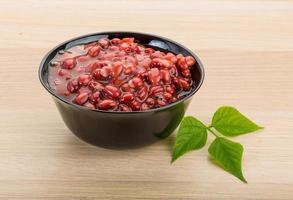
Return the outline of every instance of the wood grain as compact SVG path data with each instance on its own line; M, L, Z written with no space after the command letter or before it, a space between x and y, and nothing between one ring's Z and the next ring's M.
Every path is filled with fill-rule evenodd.
M0 7L0 146L0 199L36 199L65 200L120 199L247 199L293 199L293 34L293 0L256 0L190 1L168 0L146 1L139 0L103 1L74 1L0 0ZM255 121L266 127L264 131L235 138L245 146L243 166L245 176L250 184L244 184L211 163L207 156L207 148L190 153L171 166L170 161L170 149L174 139L174 135L163 141L142 149L123 151L115 151L98 148L85 144L72 135L63 123L49 95L40 85L37 75L38 65L43 55L54 46L67 39L84 34L108 30L121 30L147 32L171 38L187 46L199 55L206 68L206 78L203 86L195 96L187 112L208 122L216 108L221 105L234 105Z

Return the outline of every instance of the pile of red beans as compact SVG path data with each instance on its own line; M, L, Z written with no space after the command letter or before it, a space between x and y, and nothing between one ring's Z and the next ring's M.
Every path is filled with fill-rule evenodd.
M92 109L118 111L138 111L161 107L177 101L189 92L193 83L191 76L190 69L195 63L194 58L190 56L176 55L170 52L166 53L147 47L135 42L134 38L113 39L101 38L96 42L72 47L64 51L59 51L49 64L49 83L52 89L59 95L72 102Z

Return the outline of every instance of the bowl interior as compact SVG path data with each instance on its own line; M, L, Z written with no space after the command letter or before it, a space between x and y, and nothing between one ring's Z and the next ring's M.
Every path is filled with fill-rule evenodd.
M199 89L202 84L204 77L204 70L201 62L199 58L191 51L187 48L176 42L166 38L149 34L130 32L101 32L78 37L65 42L57 46L50 51L43 59L40 65L39 73L39 77L41 82L46 89L54 96L60 100L67 103L78 107L85 108L72 103L59 96L57 96L51 88L48 82L48 70L49 62L52 60L59 50L65 50L77 45L89 43L106 37L110 39L115 38L134 37L137 42L145 46L148 46L158 50L167 52L171 52L175 54L182 54L185 56L191 56L195 58L196 64L191 68L191 72L193 83L191 91L185 96L176 102L168 105L164 107L152 109L144 111L137 111L140 112L144 112L153 110L160 109L167 107L171 105L179 103L189 98Z

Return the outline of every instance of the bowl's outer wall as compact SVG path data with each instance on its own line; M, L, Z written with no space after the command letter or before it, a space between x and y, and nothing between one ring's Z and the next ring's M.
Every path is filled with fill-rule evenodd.
M170 135L177 127L181 121L190 100L190 99L175 106L163 110L143 113L127 113L122 115L118 113L109 113L97 112L90 110L80 110L79 108L73 107L55 98L53 98L64 121L68 128L79 138L91 144L107 148L121 149L128 148L134 148L147 145Z
M189 50L177 43L164 38L147 34L122 32L107 32L105 33L97 33L79 37L63 43L52 50L46 55L42 61L39 72L40 79L44 87L51 93L61 115L68 128L77 136L81 139L91 144L107 148L117 149L126 148L134 148L150 144L161 138L167 137L176 129L180 122L191 99L191 97L199 88L202 83L204 75L203 67L198 57ZM162 50L170 51L176 54L182 53L185 56L190 55L194 57L197 61L191 71L194 82L192 94L178 102L159 109L150 110L146 112L133 112L129 113L113 112L101 112L94 110L90 110L67 102L63 99L57 96L51 88L48 82L48 64L59 50L67 49L76 45L95 41L103 37L113 38L134 37L142 44L148 46L156 47Z

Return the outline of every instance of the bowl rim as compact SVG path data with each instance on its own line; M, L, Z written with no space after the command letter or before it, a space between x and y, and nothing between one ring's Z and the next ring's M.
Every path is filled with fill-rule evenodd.
M38 73L39 79L44 88L54 97L59 100L68 105L72 106L76 108L94 112L104 113L119 114L131 114L146 113L150 113L159 111L167 109L175 106L189 99L199 90L203 83L205 76L205 71L203 65L198 56L189 49L186 47L182 45L177 42L165 37L156 35L154 34L138 32L126 31L104 31L102 32L97 32L75 37L65 41L52 48L50 51L45 54L40 63ZM199 69L201 73L199 82L197 86L187 95L183 98L175 102L162 107L149 109L148 110L138 111L112 111L93 109L88 108L84 106L79 105L69 102L53 92L47 85L44 80L44 76L42 76L42 72L45 67L46 67L45 64L49 56L59 48L62 46L67 44L73 41L88 37L97 35L110 34L120 34L137 34L139 35L158 38L162 40L165 40L174 44L186 50L191 56L195 58L196 62L198 63Z

